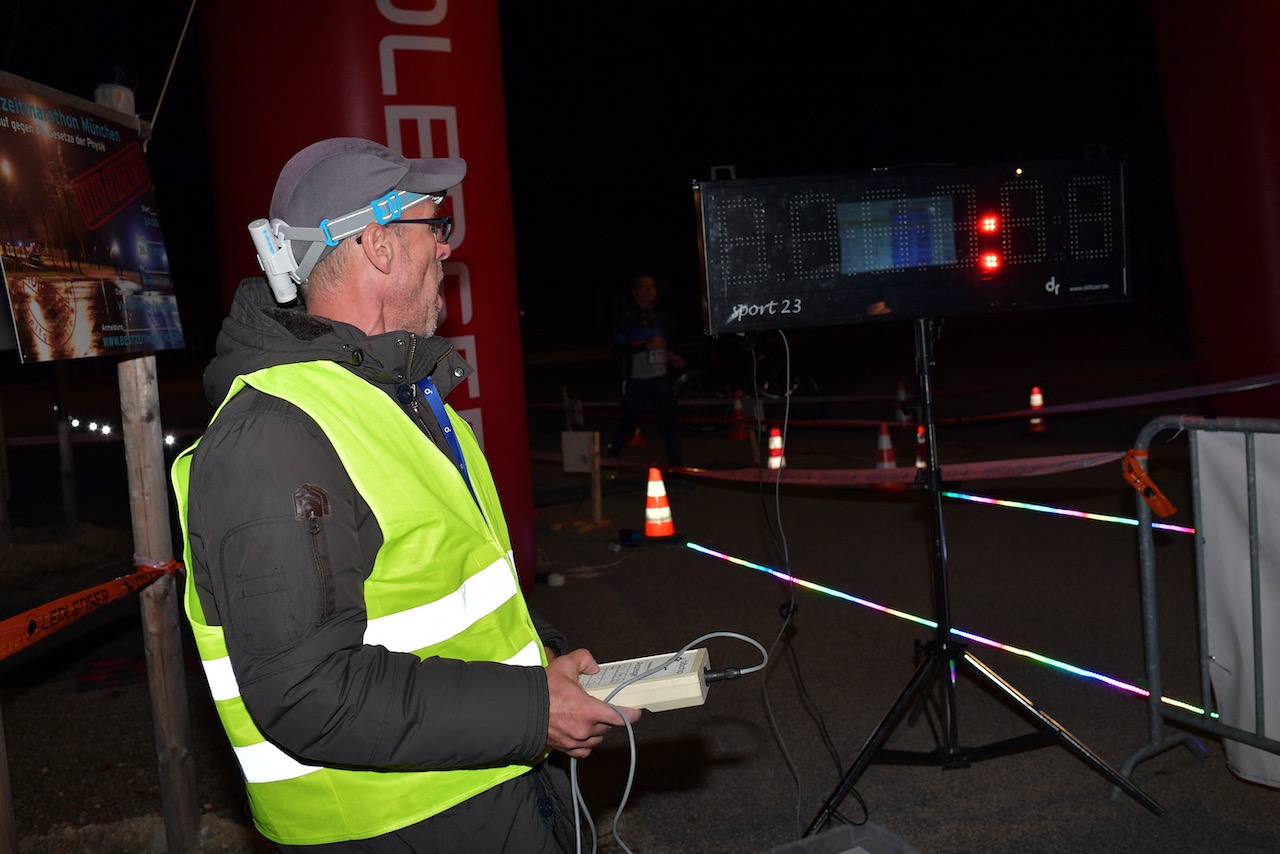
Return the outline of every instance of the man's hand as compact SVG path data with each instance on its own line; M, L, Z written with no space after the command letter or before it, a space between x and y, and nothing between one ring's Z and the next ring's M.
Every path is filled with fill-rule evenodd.
M550 720L548 732L548 746L575 758L585 758L611 728L622 723L617 712L607 704L590 696L581 686L578 680L579 675L599 672L599 666L587 649L577 649L556 658L546 668L550 698ZM632 724L640 718L641 710L622 707L618 707Z

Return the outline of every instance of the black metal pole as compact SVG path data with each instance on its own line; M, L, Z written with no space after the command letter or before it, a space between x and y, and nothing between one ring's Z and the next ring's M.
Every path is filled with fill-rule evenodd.
M925 476L930 502L929 528L931 537L931 562L930 566L938 643L944 646L950 642L952 624L949 601L949 587L947 579L947 555L940 472L931 380L931 372L934 364L933 345L938 333L938 322L928 319L917 319L915 329L917 370L921 402L921 423L925 429L927 466Z
M942 320L919 318L915 321L916 367L920 391L921 411L920 422L925 429L926 455L925 483L930 501L929 527L931 538L930 570L936 623L934 654L946 663L948 672L954 672L954 662L963 654L965 646L953 639L947 561L947 549L935 415L933 405L932 372L935 366L934 345L940 335ZM942 723L946 735L944 744L940 746L944 764L967 764L960 758L956 689L954 680L946 677L942 682L943 700L941 705Z

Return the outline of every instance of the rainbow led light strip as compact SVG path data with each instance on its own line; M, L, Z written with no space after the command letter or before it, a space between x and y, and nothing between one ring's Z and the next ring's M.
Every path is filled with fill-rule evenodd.
M1122 524L1136 527L1141 523L1135 518L1085 512L1030 503L998 499L950 491L942 491L941 496L979 503L1093 520ZM1152 528L1182 533L1195 534L1195 528L1156 522L1152 522Z
M937 622L878 604L829 587L792 576L777 570L736 557L690 542L685 542L686 547L706 555L714 557L751 569L766 573L780 579L808 589L934 629L938 627ZM951 632L959 637L997 649L1016 654L1079 676L1096 680L1144 698L1150 698L1150 691L1135 685L1046 656L952 627ZM1210 712L1186 702L1168 697L1161 697L1162 702L1200 716L1206 716L1215 719L1221 716L1215 712Z

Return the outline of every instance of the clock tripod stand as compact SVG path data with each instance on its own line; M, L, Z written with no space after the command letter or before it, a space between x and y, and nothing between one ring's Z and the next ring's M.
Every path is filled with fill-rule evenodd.
M1164 808L1100 758L1020 692L969 652L966 645L953 637L946 560L946 545L931 382L933 347L940 330L940 322L921 317L915 321L916 364L921 396L921 422L926 431L927 465L923 473L930 500L931 571L936 624L934 639L922 647L917 666L909 681L803 834L806 838L821 831L872 759L895 763L936 765L945 769L965 767L972 763L1050 744L1055 740L1157 816ZM1036 731L982 746L966 747L960 744L954 673L964 671L986 680L998 690L998 694L1026 712L1036 723ZM885 749L884 745L908 710L922 709L928 714L931 703L941 725L934 730L935 750L924 752Z

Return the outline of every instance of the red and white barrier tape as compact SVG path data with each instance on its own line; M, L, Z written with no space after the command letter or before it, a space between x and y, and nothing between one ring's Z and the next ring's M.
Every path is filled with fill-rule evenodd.
M745 482L761 481L826 486L855 486L885 484L912 484L919 475L920 470L915 468L859 469L799 469L791 468L772 470L749 467L733 469L709 469L694 467L677 467L666 470L689 476L718 480ZM944 481L952 481L1039 476L1078 470L1117 462L1124 458L1125 452L1100 452L941 465L940 475ZM549 462L562 462L559 453L533 451L530 459ZM611 460L610 467L648 468L649 464L643 465Z
M1218 396L1223 394L1250 391L1280 384L1280 374L1267 374L1222 382L1067 404L1045 406L1033 411L1040 416L1099 411ZM936 419L938 424L964 424L1027 418L1033 413L1031 408L1011 411ZM887 419L793 419L788 422L791 426L832 427L877 427ZM595 401L581 404L584 408L598 415L613 415L620 411L619 401ZM865 399L843 396L794 396L792 404L860 401ZM703 423L730 423L731 412L723 416L701 416L681 419ZM733 405L730 399L681 401L685 404L723 404L727 410ZM563 409L563 404L530 403L529 409ZM914 424L894 423L891 427L909 426L914 430ZM771 405L781 401L765 401Z

